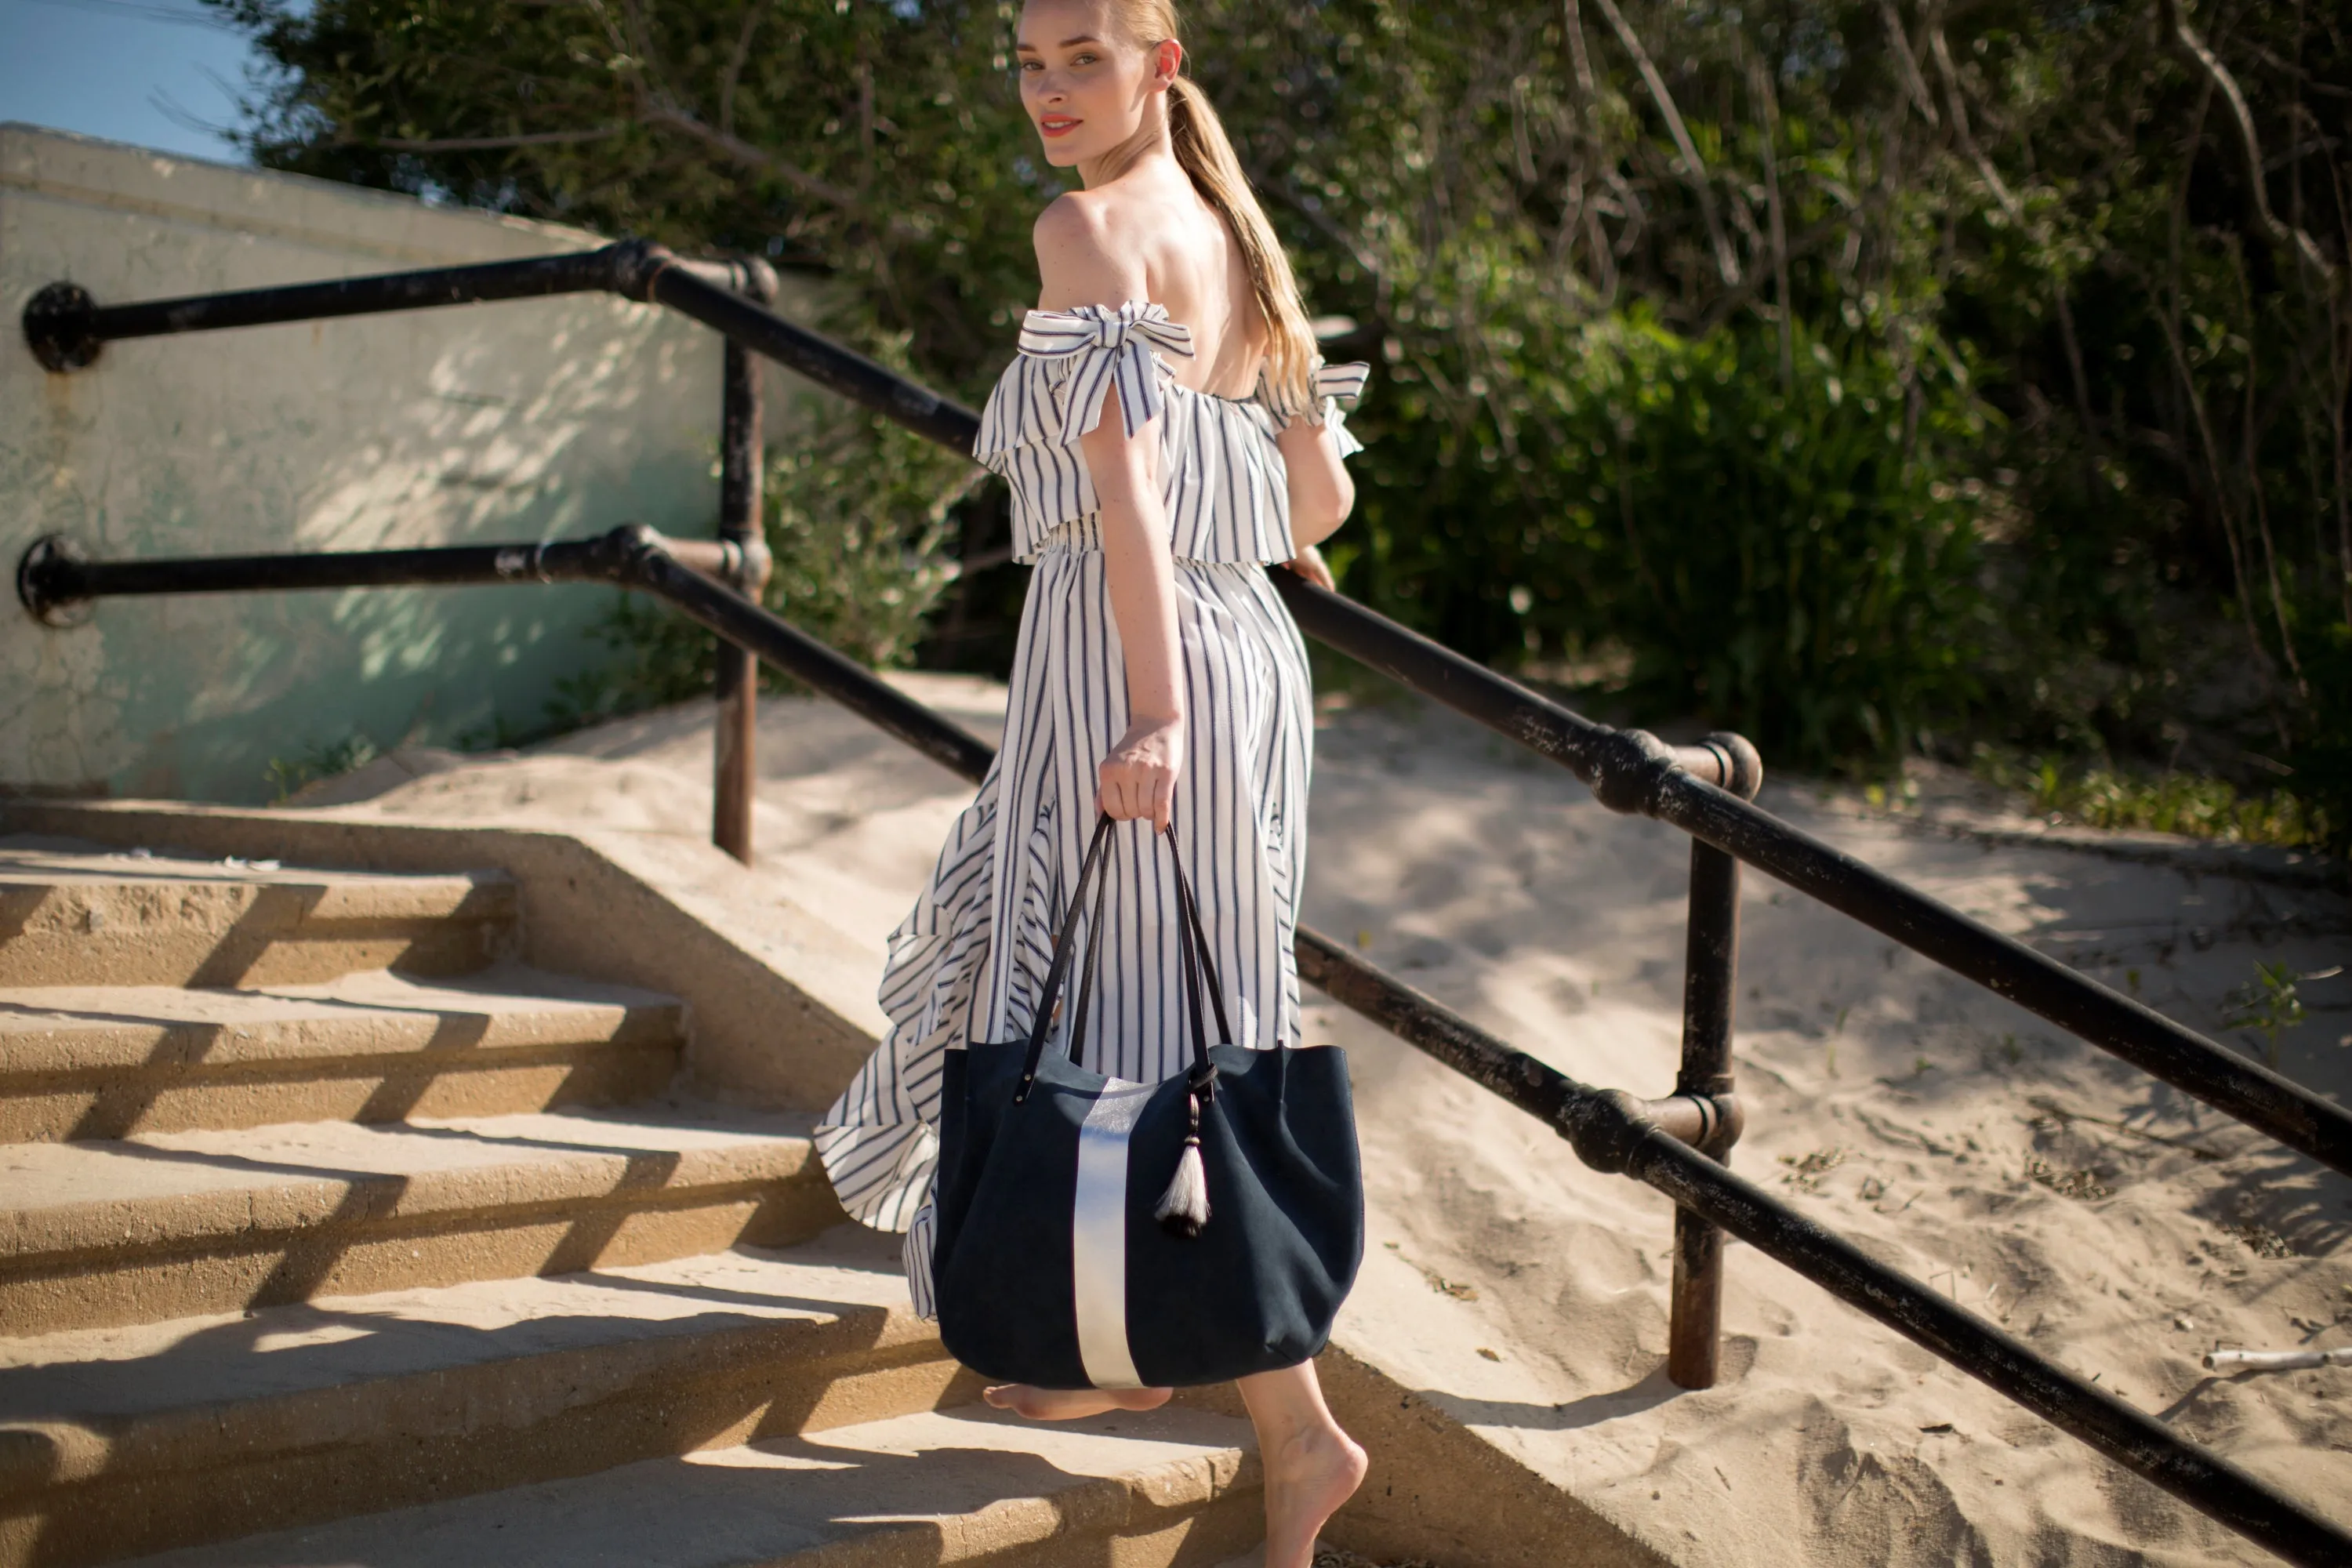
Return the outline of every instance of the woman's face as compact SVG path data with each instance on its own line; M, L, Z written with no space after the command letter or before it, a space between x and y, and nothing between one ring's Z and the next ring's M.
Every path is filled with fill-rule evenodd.
M1169 39L1148 50L1126 42L1116 32L1108 6L1100 0L1030 0L1022 12L1016 40L1024 104L1040 135L1049 164L1072 167L1109 154L1137 136L1154 95L1164 93L1181 62L1181 46Z

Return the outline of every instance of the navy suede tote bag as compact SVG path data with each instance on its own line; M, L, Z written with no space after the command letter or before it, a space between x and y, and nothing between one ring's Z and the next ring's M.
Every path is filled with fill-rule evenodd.
M1345 1056L1337 1046L1256 1050L1234 1046L1191 887L1176 868L1183 918L1178 938L1193 1062L1189 1070L1157 1084L1135 1084L1087 1071L1075 1062L1100 952L1106 851L1114 824L1099 821L1073 890L1028 1038L946 1052L935 1210L934 1279L940 1336L957 1359L992 1379L1061 1389L1199 1385L1298 1364L1319 1352L1360 1266L1364 1229L1360 1174ZM1089 879L1097 892L1066 1050L1047 1051ZM1219 1044L1206 1043L1203 999L1215 1016Z

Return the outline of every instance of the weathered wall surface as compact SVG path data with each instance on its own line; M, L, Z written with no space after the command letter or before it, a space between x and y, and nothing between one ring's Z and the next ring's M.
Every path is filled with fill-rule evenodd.
M577 536L634 520L691 537L714 531L720 354L716 336L657 308L585 295L114 343L88 370L52 375L32 360L16 326L26 300L50 280L80 282L102 303L558 252L602 243L585 233L10 125L0 130L0 565L10 570L34 538L60 531L103 558L423 545ZM10 604L0 609L0 790L252 802L268 798L270 761L295 762L350 740L454 745L539 725L557 679L612 657L583 632L612 600L604 588L540 586L112 601L77 629L44 629Z

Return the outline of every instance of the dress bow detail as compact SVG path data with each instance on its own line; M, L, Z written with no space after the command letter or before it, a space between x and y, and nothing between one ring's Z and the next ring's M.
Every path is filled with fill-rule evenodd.
M1071 445L1097 425L1107 388L1116 384L1124 427L1130 436L1164 411L1165 395L1155 356L1159 352L1190 359L1193 354L1190 327L1171 321L1163 305L1132 300L1118 306L1085 305L1067 310L1034 310L1026 313L1019 341L1021 353L1043 360L1071 360L1072 369L1055 440Z

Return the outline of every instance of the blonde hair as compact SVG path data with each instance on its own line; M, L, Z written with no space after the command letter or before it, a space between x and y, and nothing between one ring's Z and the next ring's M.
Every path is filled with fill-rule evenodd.
M1287 255L1259 203L1216 112L1198 83L1180 75L1170 88L1168 109L1173 153L1201 195L1226 220L1240 247L1259 310L1268 331L1264 375L1274 406L1289 416L1313 412L1312 373L1317 354L1315 340ZM1108 0L1118 30L1130 41L1147 48L1180 37L1177 13L1170 0Z

